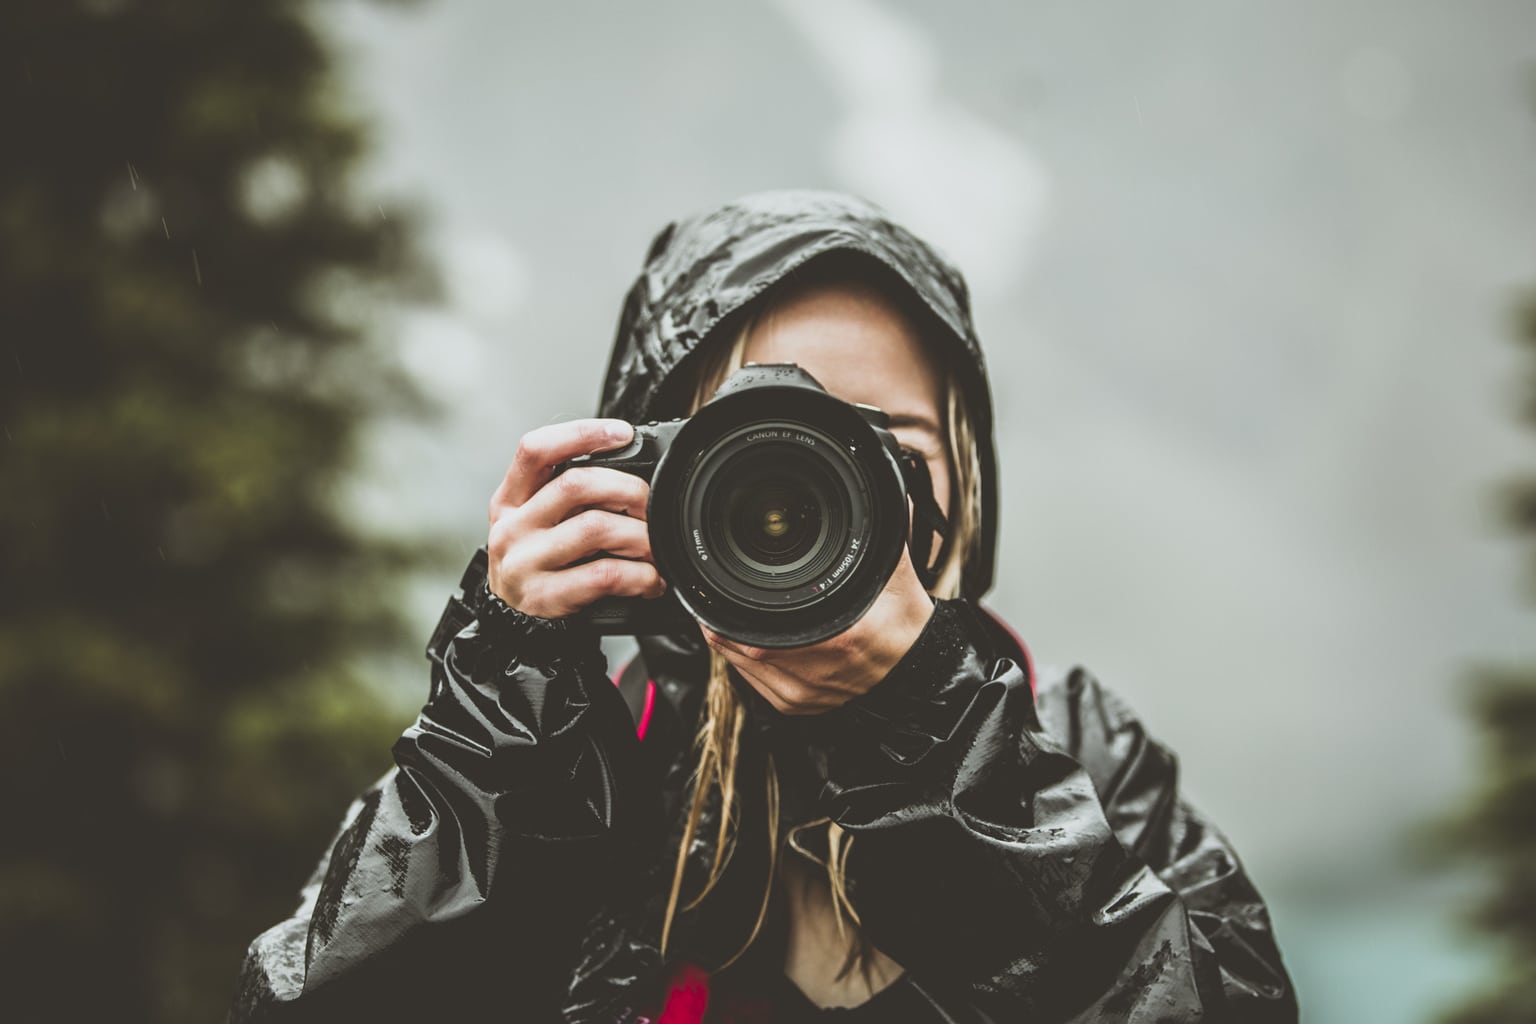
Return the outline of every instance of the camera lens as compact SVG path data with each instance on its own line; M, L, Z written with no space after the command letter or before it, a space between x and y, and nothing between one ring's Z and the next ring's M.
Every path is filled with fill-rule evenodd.
M874 604L900 558L908 534L907 500L893 439L874 425L864 411L829 395L799 367L779 364L741 368L679 428L652 470L648 520L656 562L681 608L710 630L743 643L781 650L815 644L848 628Z
M782 567L802 558L820 536L822 522L821 507L812 495L799 490L787 479L769 479L742 485L727 498L730 543L740 556L769 567Z
M818 600L844 579L858 560L868 541L867 485L843 445L803 424L758 423L727 435L702 456L685 498L686 519L695 526L699 570L714 586L743 605L764 608L794 607Z

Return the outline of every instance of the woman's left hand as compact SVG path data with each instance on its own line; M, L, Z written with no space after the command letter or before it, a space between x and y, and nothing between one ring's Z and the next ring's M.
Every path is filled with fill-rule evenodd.
M726 639L701 626L704 638L779 712L793 716L826 712L871 689L889 673L913 645L934 611L934 601L923 588L906 551L874 605L860 620L844 632L813 646L776 650L748 646Z

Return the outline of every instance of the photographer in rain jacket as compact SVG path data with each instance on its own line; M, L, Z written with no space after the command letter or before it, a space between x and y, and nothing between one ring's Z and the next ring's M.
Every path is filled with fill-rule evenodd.
M393 750L397 767L353 804L293 917L254 939L242 974L231 1020L694 1022L801 1021L1295 1022L1298 1010L1262 902L1225 837L1179 797L1176 760L1089 671L1037 669L1022 644L976 603L991 586L998 521L991 399L963 279L938 254L865 202L824 192L755 194L661 231L623 308L598 418L545 427L526 434L490 507L491 530L430 643L431 695ZM579 455L624 448L636 422L691 415L737 367L747 363L798 363L835 397L885 409L892 433L932 482L914 492L911 542L870 610L840 635L786 651L747 646L696 624L639 639L640 655L611 678L586 608L599 597L659 598L667 585L651 561L645 478L599 466L558 469Z

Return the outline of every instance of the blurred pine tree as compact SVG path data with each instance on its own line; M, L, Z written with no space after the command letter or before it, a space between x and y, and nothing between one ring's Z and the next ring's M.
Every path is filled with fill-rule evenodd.
M434 285L416 256L409 217L360 200L349 182L365 133L337 98L330 57L298 0L9 0L0 7L0 757L0 972L6 1020L206 1021L223 1017L246 941L291 911L300 884L357 788L382 772L399 729L349 669L360 653L420 644L395 618L391 583L424 549L359 535L333 506L364 415L426 406L369 340L368 315L402 297L429 298Z
M1480 788L1467 810L1442 827L1434 845L1458 860L1473 860L1491 869L1492 884L1476 909L1472 925L1499 941L1504 968L1489 988L1467 1000L1442 1018L1448 1024L1528 1024L1536 1019L1536 666L1483 667L1474 674L1471 707L1482 735L1483 764ZM1525 539L1536 541L1536 477L1513 481L1503 494L1501 505L1512 528ZM1517 339L1536 357L1536 299L1535 295L1524 306ZM1522 419L1536 428L1536 365L1532 364ZM1536 583L1536 563L1533 559L1531 580Z

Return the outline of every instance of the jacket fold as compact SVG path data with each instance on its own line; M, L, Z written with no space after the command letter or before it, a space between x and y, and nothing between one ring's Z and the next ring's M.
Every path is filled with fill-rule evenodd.
M1024 657L998 649L977 611L965 601L941 602L916 645L883 683L833 713L797 719L753 703L751 743L783 751L802 744L813 766L802 805L828 815L857 838L848 861L852 897L870 941L901 963L930 998L957 1020L1294 1022L1297 1008L1263 906L1228 841L1176 795L1177 763L1119 700L1081 667L1040 680L1034 696ZM370 1020L405 1020L460 1011L532 1020L620 1021L656 1004L664 973L657 932L687 791L687 730L672 731L668 749L642 759L629 710L606 674L594 641L578 632L542 635L490 615L453 636L433 674L432 697L394 750L400 766L357 802L295 916L253 942L233 1020L304 1020L367 1011ZM719 906L683 925L684 948L707 946ZM689 858L696 868L712 860L716 806L706 818ZM724 908L739 916L757 879L720 889ZM685 693L690 682L671 678L660 691Z
M293 917L256 938L247 953L231 1021L336 1019L337 1013L365 1013L370 1020L418 1020L421 1013L483 1012L493 1007L518 1019L556 1019L585 922L615 893L631 889L639 862L656 842L661 782L641 758L630 712L604 672L605 661L593 634L521 615L488 594L481 585L469 604L474 617L432 657L431 697L393 749L397 767L355 802Z

